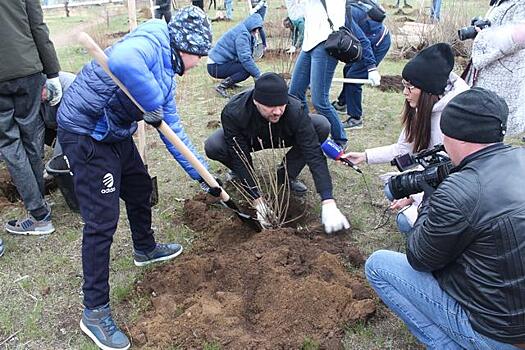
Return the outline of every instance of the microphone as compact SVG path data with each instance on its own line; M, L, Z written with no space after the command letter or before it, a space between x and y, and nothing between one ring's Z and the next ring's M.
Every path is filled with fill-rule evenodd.
M343 149L331 139L327 139L322 143L321 147L324 152L328 157L332 159L341 161L362 175L362 171L352 162L348 159L341 156L344 154Z

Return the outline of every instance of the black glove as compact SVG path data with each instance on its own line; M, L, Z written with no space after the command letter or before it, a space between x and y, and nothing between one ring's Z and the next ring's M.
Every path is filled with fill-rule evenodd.
M153 111L143 113L143 118L145 122L155 127L156 128L158 128L163 120L163 112L162 107L160 107Z
M222 191L221 187L211 187L201 178L199 181L200 186L203 191L215 197L220 197ZM219 186L222 186L222 184L219 179L216 179L217 183L218 181Z

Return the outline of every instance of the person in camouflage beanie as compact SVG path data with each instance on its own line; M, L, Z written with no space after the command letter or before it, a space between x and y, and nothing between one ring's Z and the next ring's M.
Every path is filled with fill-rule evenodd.
M208 55L208 51L211 49L212 35L210 22L203 10L195 6L189 6L183 8L176 12L168 26L171 48L174 59L174 65L176 73L180 75L184 74L184 63L180 58L181 52L201 57Z
M176 81L175 74L181 75L198 64L201 57L207 55L211 45L212 36L209 21L202 10L193 5L175 12L169 24L163 20L153 19L142 24L111 47L105 50L108 57L108 65L113 75L117 77L146 112L142 113L106 73L95 60L85 65L65 94L57 114L58 130L58 139L69 162L80 209L84 223L82 246L83 287L84 307L80 324L81 329L102 349L124 350L130 347L130 340L118 327L111 316L109 279L110 249L119 218L119 197L125 201L133 244L133 256L135 265L142 266L175 258L182 252L182 246L176 243L162 244L156 241L152 227L151 195L152 191L151 179L132 139L140 119L156 127L165 122L198 159L204 167L208 166L204 157L199 154L184 131L175 103ZM192 179L200 182L202 189L208 192L212 192L189 162L166 138L162 137L167 149Z

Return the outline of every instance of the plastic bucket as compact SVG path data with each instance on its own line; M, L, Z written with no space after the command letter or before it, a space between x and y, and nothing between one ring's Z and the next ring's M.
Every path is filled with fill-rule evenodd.
M45 166L47 173L55 177L58 186L66 202L70 209L76 212L80 211L77 199L75 194L74 189L73 177L70 171L66 157L62 154L55 156L48 161Z

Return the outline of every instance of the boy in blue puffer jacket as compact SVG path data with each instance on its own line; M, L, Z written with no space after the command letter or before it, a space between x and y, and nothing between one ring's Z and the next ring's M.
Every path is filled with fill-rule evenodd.
M255 62L253 56L253 50L256 43L255 33L262 28L263 23L263 19L257 12L248 17L243 21L225 33L211 50L209 54L207 65L207 70L210 75L215 78L223 79L215 89L222 97L228 98L226 90L232 87L237 83L245 80L252 76L256 79L261 75L260 71Z
M134 98L147 112L143 114L94 60L85 65L63 98L58 114L58 138L72 170L75 188L84 224L82 247L84 310L80 324L82 330L102 349L127 349L130 345L128 338L116 325L111 316L109 304L109 266L110 248L119 217L119 198L124 199L133 241L134 265L141 266L174 258L183 251L179 244L162 244L156 243L151 226L151 211L150 198L152 191L151 179L131 138L137 127L137 121L143 120L157 127L164 120L206 167L204 159L198 154L182 128L174 101L175 87L175 73L180 75L198 64L200 57L208 55L212 38L210 23L204 12L195 6L189 6L178 11L169 23L156 19L144 23L106 51L110 70L126 87ZM162 138L168 149L192 179L202 181L197 172L166 138Z

